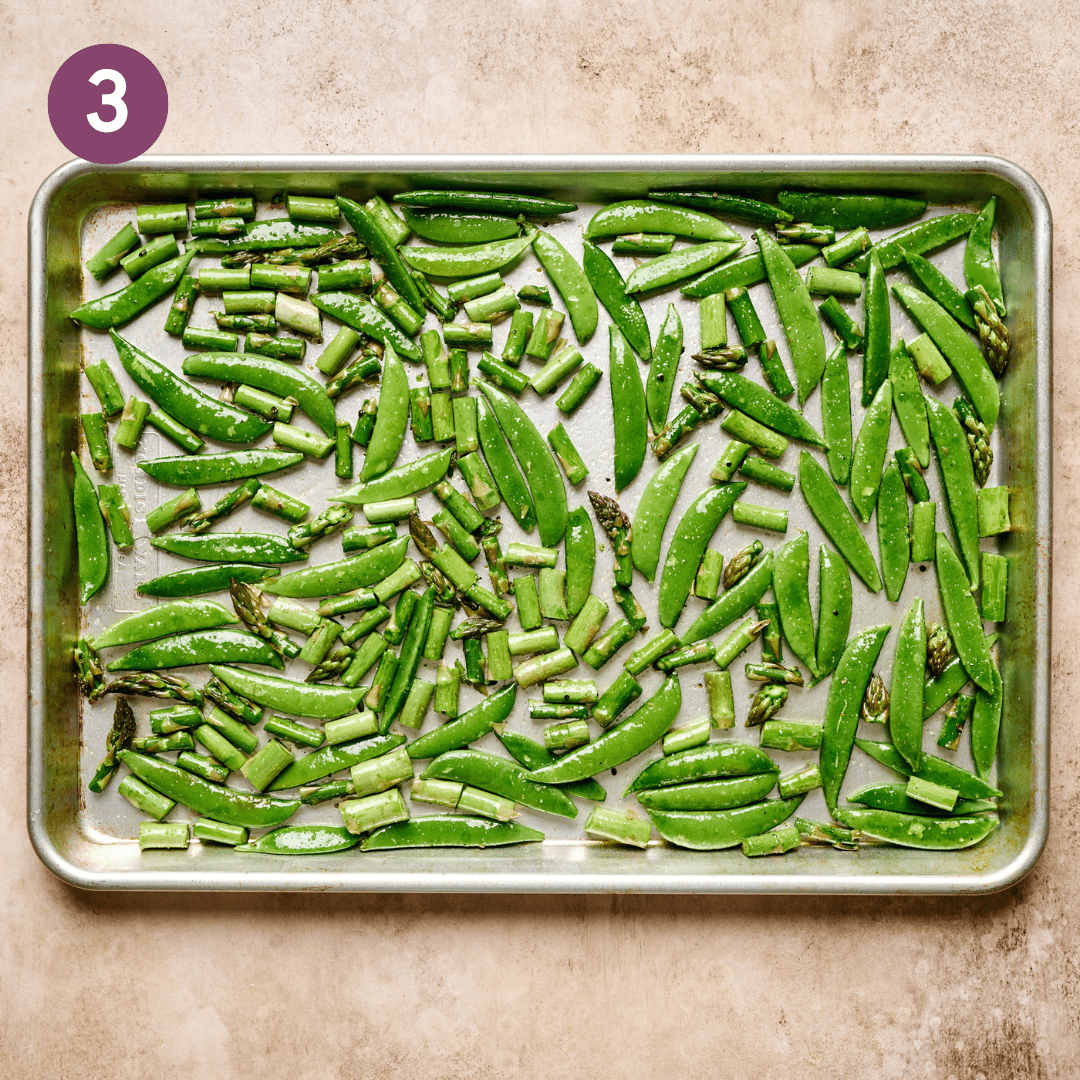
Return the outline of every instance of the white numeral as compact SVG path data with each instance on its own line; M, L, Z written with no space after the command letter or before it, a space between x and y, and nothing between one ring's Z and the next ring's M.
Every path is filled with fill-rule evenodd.
M90 125L97 131L104 133L116 132L124 126L128 117L128 108L123 99L127 89L126 81L121 73L113 69L100 69L88 78L91 84L98 86L104 81L111 81L113 88L111 92L101 94L101 105L110 106L114 111L114 117L108 120L102 120L98 112L88 113L87 118Z

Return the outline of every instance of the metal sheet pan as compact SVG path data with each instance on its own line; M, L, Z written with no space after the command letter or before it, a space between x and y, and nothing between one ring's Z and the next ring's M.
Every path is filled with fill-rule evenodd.
M30 215L29 349L30 465L28 827L38 856L59 877L79 887L104 889L815 893L983 893L1007 887L1029 872L1042 850L1048 826L1051 486L1051 215L1044 195L1030 175L1008 161L984 156L223 157L147 157L113 168L72 161L45 180ZM74 537L65 457L78 443L78 413L91 405L79 376L80 357L113 356L100 336L81 331L65 316L86 296L113 290L85 276L81 263L135 203L186 200L227 191L252 192L264 203L281 191L367 196L431 183L556 193L582 203L581 210L552 229L578 255L580 226L599 202L641 195L651 187L699 184L768 196L783 186L917 193L932 202L928 215L997 195L1000 253L1014 354L1006 379L992 482L1011 486L1014 529L996 546L1010 558L1009 609L998 650L1007 690L996 782L1003 789L1001 829L983 846L961 853L927 853L878 846L851 853L805 848L785 858L747 860L737 851L694 853L655 843L642 853L579 839L586 808L575 824L527 813L522 819L548 833L544 845L482 851L413 851L300 859L246 855L194 842L188 851L138 853L134 815L117 796L87 802L85 779L99 755L112 708L83 709L71 673L70 650L79 634L139 605L133 585L174 565L142 546L114 572L107 597L80 615L75 586ZM611 452L605 425L575 419L570 432L594 470L589 485L609 475ZM724 437L715 424L697 429L702 447L675 513L701 488ZM169 363L179 363L180 345L157 331L158 318L131 324L132 338ZM757 487L752 501L792 507L791 531L806 526L814 549L823 537L801 502ZM897 619L897 608L865 593L857 595L854 626ZM923 594L929 619L940 613L936 591L914 566L900 604ZM786 715L820 716L828 684L789 703ZM114 480L126 485L136 520L146 513L133 469L118 462ZM692 668L683 683L686 717L704 710L700 676ZM847 785L892 776L857 752ZM728 520L713 543L728 554L749 538ZM606 369L606 314L585 352ZM605 781L611 805L637 767L633 762ZM644 308L655 333L671 294L648 298ZM686 342L697 342L696 305L683 303ZM314 487L298 476L295 494L326 495L336 482L331 478ZM516 286L537 278L531 256L509 278ZM760 302L766 329L783 343L771 303ZM936 260L959 279L960 246ZM554 422L554 404L532 400L538 423ZM603 556L594 590L603 595L611 584ZM824 818L816 792L799 813ZM591 399L597 417L605 416L606 385ZM512 726L537 732L519 704ZM622 504L632 512L643 483L626 490ZM799 755L778 755L785 771L802 763ZM316 561L336 557L333 544L315 552ZM887 642L880 669L890 666L893 646ZM902 314L894 331L911 334ZM615 673L607 668L597 679L603 686ZM757 738L737 727L732 738ZM139 456L157 453L148 441ZM816 398L807 413L817 423ZM210 322L205 309L192 323Z

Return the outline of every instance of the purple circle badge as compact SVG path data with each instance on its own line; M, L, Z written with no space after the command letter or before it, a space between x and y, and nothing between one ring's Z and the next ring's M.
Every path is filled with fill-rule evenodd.
M160 135L168 116L168 94L164 80L155 65L145 56L132 48L115 44L99 44L81 50L67 59L56 72L49 89L48 104L49 116L54 132L67 149L78 156L98 164L115 164L128 161L147 151Z

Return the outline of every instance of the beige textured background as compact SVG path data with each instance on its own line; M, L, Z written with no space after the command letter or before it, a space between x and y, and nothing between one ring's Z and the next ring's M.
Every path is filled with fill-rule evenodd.
M1071 353L1079 322L1080 19L1070 3L615 2L271 3L75 3L55 6L8 0L0 5L0 253L0 560L0 1076L243 1078L673 1076L953 1078L957 1080L1076 1077L1080 1068L1079 741L1069 683L1077 677L1076 479L1079 384ZM1056 466L1054 779L1051 840L1037 870L1016 889L984 901L900 900L89 895L61 885L35 859L24 828L24 636L25 217L36 186L69 156L50 131L45 102L51 75L70 53L95 42L122 42L148 54L169 84L171 113L156 152L989 152L1017 161L1042 183L1055 213Z

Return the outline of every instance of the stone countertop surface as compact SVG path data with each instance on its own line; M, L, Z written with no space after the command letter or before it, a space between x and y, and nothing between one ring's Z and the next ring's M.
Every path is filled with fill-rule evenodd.
M191 1079L366 1077L751 1076L758 1080L814 1077L997 1080L1076 1077L1080 1053L1080 784L1080 738L1066 691L1079 666L1072 644L1079 632L1077 506L1079 376L1070 353L1080 291L1080 16L1070 3L690 2L398 3L252 4L38 4L9 0L0 17L0 163L5 210L0 220L0 423L10 436L0 467L0 558L6 567L0 621L0 1077L136 1078L159 1073ZM169 86L170 117L153 153L479 153L788 152L988 153L1016 161L1042 184L1055 214L1054 289L1056 310L1053 779L1050 841L1035 871L1017 887L987 899L89 894L61 884L36 859L25 829L25 635L26 215L36 187L70 156L50 130L45 104L52 73L73 52L100 41L131 45L154 60Z

